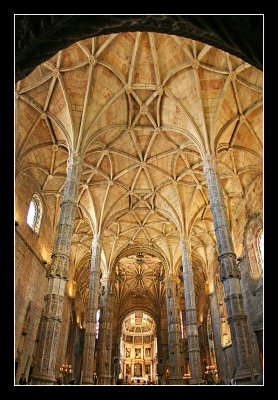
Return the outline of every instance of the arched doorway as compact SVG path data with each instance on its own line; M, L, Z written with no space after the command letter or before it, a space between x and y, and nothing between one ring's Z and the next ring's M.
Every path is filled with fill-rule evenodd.
M119 377L126 384L137 384L157 383L157 330L155 321L149 313L143 310L136 310L127 314L123 320L121 328L120 348L121 362L121 371Z

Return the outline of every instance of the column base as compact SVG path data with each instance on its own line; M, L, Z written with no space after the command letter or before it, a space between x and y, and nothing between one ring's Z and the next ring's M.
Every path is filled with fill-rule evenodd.
M56 379L54 376L46 375L32 375L31 378L31 385L53 385L56 383Z
M98 379L98 384L101 385L111 385L111 376L109 375L105 375L107 376L99 376Z
M250 371L245 372L236 372L235 376L234 378L238 386L239 385L255 385L260 384L258 381L259 373L255 370L253 370L251 375Z
M190 385L198 385L202 384L202 380L200 381L199 381L195 379L196 380L192 379L190 381Z
M181 377L169 377L168 382L169 385L183 385L183 378Z
M81 385L94 385L95 384L93 380L94 379L82 379Z

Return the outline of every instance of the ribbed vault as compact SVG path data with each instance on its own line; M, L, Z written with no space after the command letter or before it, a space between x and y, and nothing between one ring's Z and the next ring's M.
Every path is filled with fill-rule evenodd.
M230 220L252 181L263 176L263 77L262 72L238 58L206 44L178 36L147 32L124 32L90 38L78 42L61 51L38 67L28 76L16 84L15 101L15 145L16 177L25 173L35 182L43 197L52 220L53 233L56 229L65 181L68 155L74 153L80 153L84 160L72 246L71 269L71 283L83 257L90 256L92 236L99 233L103 239L102 269L106 273L112 270L114 260L126 246L153 247L166 259L167 273L180 268L180 234L189 234L193 248L208 269L207 250L216 243L207 187L202 166L202 158L206 153L216 154ZM131 255L125 262L134 262ZM83 282L82 275L76 275Z

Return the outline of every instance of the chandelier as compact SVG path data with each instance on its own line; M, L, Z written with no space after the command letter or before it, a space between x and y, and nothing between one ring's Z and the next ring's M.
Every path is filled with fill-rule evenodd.
M61 375L62 373L63 379L63 384L68 384L69 382L69 380L73 371L71 368L71 365L66 364L62 364L62 368L61 366L60 369L59 368Z
M144 254L143 256L142 252L139 252L137 256L135 257L137 258L136 263L140 265L141 265L145 262L141 259L144 258Z

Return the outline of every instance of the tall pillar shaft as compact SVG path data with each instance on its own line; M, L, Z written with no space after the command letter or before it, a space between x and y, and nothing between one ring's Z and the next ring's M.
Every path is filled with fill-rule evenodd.
M101 296L100 303L100 326L98 344L98 384L102 385L111 384L112 375L111 374L111 367L112 345L112 335L113 313L113 282L105 278L102 282Z
M157 326L157 364L157 375L158 373L159 384L161 384L163 375L165 372L165 363L163 351L163 346L161 340L161 317L160 315Z
M35 363L32 375L32 383L36 385L43 384L47 384L52 385L55 381L55 372L56 356L62 318L62 312L64 301L65 288L68 277L68 269L70 257L70 249L75 217L77 206L77 200L80 178L82 170L83 160L79 157L74 155L69 158L68 167L63 199L61 205L61 209L52 258L52 262L48 271L48 290L45 299L45 307L42 316L42 321L39 340L37 357Z
M90 279L88 299L88 303L86 321L85 337L84 341L83 364L83 369L82 384L93 384L93 370L95 351L95 338L96 320L96 316L98 308L99 287L100 275L100 265L101 259L102 241L99 237L95 237L92 242L92 255L90 275Z
M73 319L70 323L68 338L67 348L66 355L66 360L65 358L66 363L71 365L73 370L74 375L76 372L74 362L74 351L76 342L77 332L78 327L77 327L75 319Z
M170 372L169 383L174 385L177 384L179 385L183 383L182 381L183 375L183 361L181 355L180 341L181 339L181 324L179 312L179 304L177 296L176 289L177 282L176 277L170 275L166 279L166 293L167 313L168 335L169 368Z
M218 302L217 296L214 290L209 296L211 313L212 325L214 337L215 350L217 363L218 373L219 378L227 382L229 381L228 373L227 368L225 364L225 356L223 352L221 338L221 322L219 316L219 312L217 304Z
M203 169L207 181L210 200L210 206L213 216L216 237L219 256L218 259L220 263L220 277L221 281L224 285L225 295L225 299L232 340L232 345L236 369L235 374L235 380L240 384L245 384L252 383L253 377L259 374L255 371L248 328L240 284L240 273L237 266L237 262L231 235L223 192L223 189L218 175L216 163L213 157L209 155L203 162Z
M188 348L189 360L191 376L191 384L200 384L202 381L200 354L199 338L198 333L198 326L196 306L195 299L195 291L194 286L190 244L188 238L182 237L181 242L182 262L183 266L184 288L185 294L186 316L186 320L188 335Z

